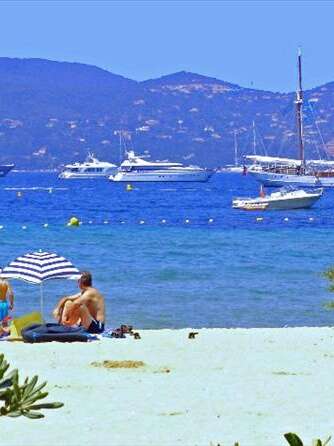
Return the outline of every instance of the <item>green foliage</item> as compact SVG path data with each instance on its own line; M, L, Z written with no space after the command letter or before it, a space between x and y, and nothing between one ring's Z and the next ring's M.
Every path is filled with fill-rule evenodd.
M329 269L323 273L324 277L325 277L329 280L330 284L329 289L331 292L334 292L334 268L331 268Z
M334 310L334 302L333 300L331 301L325 302L323 305L324 308L328 310Z
M45 382L38 385L38 376L34 376L32 379L26 378L23 384L19 384L19 374L17 368L11 372L6 374L9 367L8 363L5 359L3 354L0 354L0 402L3 401L3 405L0 408L0 416L4 416L17 417L22 415L28 418L35 419L43 418L45 416L38 410L45 409L53 409L62 407L63 403L58 402L50 403L35 403L38 401L43 399L48 396L48 392L42 391L48 382Z
M290 446L304 446L302 441L296 434L292 433L286 433L284 436ZM331 437L328 437L323 443L322 440L318 439L313 441L313 446L327 446L331 439Z
M303 444L301 440L296 434L292 433L286 433L284 436L287 441L288 442L290 446L303 446Z

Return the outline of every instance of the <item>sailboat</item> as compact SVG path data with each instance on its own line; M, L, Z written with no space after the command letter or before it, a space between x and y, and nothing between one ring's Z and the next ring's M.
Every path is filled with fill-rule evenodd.
M237 132L238 131L234 130L234 164L229 164L222 168L221 171L225 173L242 173L244 169L244 166L239 163L238 150Z
M301 52L299 48L298 55L298 85L295 104L296 104L297 129L298 137L299 155L298 159L283 158L277 157L253 157L253 161L257 163L260 168L256 169L250 169L249 172L255 179L265 186L278 187L289 185L304 187L334 187L334 161L316 160L306 160L305 156L303 132L303 101L302 78L302 69Z

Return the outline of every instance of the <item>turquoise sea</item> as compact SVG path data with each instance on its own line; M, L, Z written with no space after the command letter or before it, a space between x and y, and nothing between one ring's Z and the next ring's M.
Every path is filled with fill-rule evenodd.
M112 326L128 323L140 328L185 327L265 327L330 325L334 324L334 311L326 310L324 303L334 299L321 272L334 264L334 191L327 191L322 199L311 210L251 212L231 210L232 196L257 194L258 186L251 177L234 174L217 174L206 184L137 184L131 192L125 191L125 184L115 184L103 180L74 181L58 180L55 173L14 173L0 180L0 267L21 254L39 249L56 252L67 257L79 268L93 272L96 286L107 296L108 324ZM39 308L39 287L13 280L16 297L14 316ZM69 281L49 281L44 285L46 316L48 317L59 296L76 292L76 283ZM74 215L83 222L79 228L67 227L66 223Z

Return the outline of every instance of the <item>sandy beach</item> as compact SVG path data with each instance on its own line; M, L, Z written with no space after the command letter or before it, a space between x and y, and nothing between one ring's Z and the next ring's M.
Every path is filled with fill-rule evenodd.
M154 330L140 331L142 339L105 339L87 344L30 344L3 342L0 346L13 367L19 367L22 377L35 374L48 381L49 401L62 401L65 405L62 409L45 411L46 419L38 420L1 418L1 438L6 440L6 445L23 445L28 443L36 445L155 445L231 445L238 440L241 446L277 446L286 444L282 434L289 431L297 432L308 445L313 438L324 438L334 433L333 415L334 409L334 330L330 328L284 328L279 329L201 329L194 340L187 339L189 330ZM142 361L145 365L135 369L105 368L102 362L107 361Z

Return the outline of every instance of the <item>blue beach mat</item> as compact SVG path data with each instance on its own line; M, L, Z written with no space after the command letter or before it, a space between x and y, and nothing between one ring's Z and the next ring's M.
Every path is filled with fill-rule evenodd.
M60 324L50 323L45 324L35 324L28 327L22 330L22 335L24 342L32 343L53 342L51 341L64 342L88 342L97 339L96 336L86 332L83 327L68 327Z

